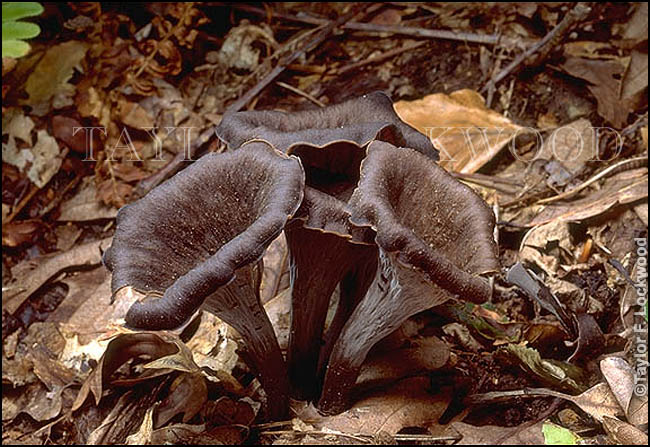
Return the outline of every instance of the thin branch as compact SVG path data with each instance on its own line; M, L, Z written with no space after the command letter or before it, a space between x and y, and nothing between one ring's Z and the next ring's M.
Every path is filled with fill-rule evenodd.
M326 105L311 95L303 91L284 82L279 81L275 83L281 87L286 89L298 95L307 99L315 104L321 108L326 106Z
M414 27L408 27L396 25L382 25L370 23L363 23L354 21L343 24L342 28L347 30L380 33L386 33L433 39L453 40L462 41L487 45L502 45L510 47L519 47L531 45L535 43L533 40L521 38L513 38L492 34L487 35L483 34L459 32L444 30L436 30ZM321 25L331 23L327 20L314 17L292 15L274 12L272 18L300 23L304 23L314 25ZM236 5L235 8L266 17L267 14L265 10L251 6L245 5Z
M572 10L568 12L560 23L543 38L517 57L506 67L489 81L481 90L482 93L494 86L534 54L540 52L533 63L539 63L555 47L574 25L585 18L591 10L586 2L579 2Z
M419 42L410 43L406 44L401 47L393 49L376 56L347 65L336 71L338 75L342 74L369 64L380 62L387 59L391 58L404 52L412 50L417 48L425 44L425 41L417 41Z
M597 181L603 178L625 170L632 169L639 167L646 166L648 162L648 155L646 154L645 156L624 160L605 169L577 187L558 195L537 201L537 204L545 204L568 198L573 196Z
M270 83L283 72L286 67L297 59L315 48L334 32L334 30L342 25L361 12L365 11L370 5L362 5L351 8L352 10L335 21L330 22L315 36L285 59L280 61L276 67L270 72L245 94L226 109L226 113L231 113L239 111L244 107Z

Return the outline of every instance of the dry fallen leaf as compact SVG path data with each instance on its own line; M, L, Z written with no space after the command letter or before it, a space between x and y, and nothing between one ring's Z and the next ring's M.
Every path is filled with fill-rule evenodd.
M589 82L588 88L597 100L598 104L598 114L617 128L621 128L625 125L629 113L633 110L636 99L632 96L621 96L622 83L629 61L622 58L618 59L598 60L573 57L567 59L562 68L571 75L585 80ZM632 82L634 86L629 90L637 90L642 70L637 61L634 66ZM647 86L647 74L644 80ZM647 63L645 69L647 73Z
M443 433L447 435L459 435L463 438L455 445L494 445L498 444L509 445L544 445L544 437L542 431L543 421L523 430L519 427L485 426L473 426L469 424L461 422L453 422L447 430Z
M13 281L6 286L7 290L3 293L2 300L3 310L13 314L27 298L49 280L59 274L62 270L72 267L97 265L101 263L101 253L109 247L112 238L107 238L78 246L67 252L45 255L34 259L23 261L12 269Z
M449 404L451 397L450 392L438 391L434 394L429 393L430 379L426 377L413 377L361 398L353 407L345 412L335 416L327 417L320 416L313 408L309 411L305 409L298 414L299 418L320 430L333 430L350 434L377 435L383 432L393 435L406 427L420 427L424 428L437 422Z
M556 221L535 227L526 233L521 242L519 254L519 261L524 261L528 263L534 263L541 268L551 277L555 276L561 264L572 264L574 260L572 251L573 247L568 223L561 221Z
M113 219L117 214L117 208L103 204L98 197L96 185L93 176L88 176L82 180L81 184L77 193L72 197L61 204L60 209L60 214L57 220L64 221L80 222L101 219Z
M407 377L438 369L444 366L449 359L450 354L449 345L436 337L419 337L410 341L409 346L380 352L371 352L363 365L357 381L357 388L379 388L388 383Z
M2 142L2 156L3 162L13 165L26 172L29 179L39 188L43 188L58 171L61 164L60 150L57 141L44 130L38 130L36 141L32 146L31 132L34 127L34 123L30 118L23 116L22 112L16 112L7 117L9 123L3 127L2 135L7 135L7 143ZM19 148L16 142L17 138L27 143L26 147Z
M33 155L28 148L32 146L32 140L31 133L34 128L34 123L32 119L24 116L22 110L15 109L11 109L3 114L2 135L7 135L7 143L5 143L3 137L2 150L2 161L17 167L23 171L27 163L33 159ZM27 148L20 149L17 144L17 139L27 144Z
M639 2L634 4L635 9L633 14L623 28L623 38L630 39L635 42L648 41L648 2Z
M451 171L466 173L473 173L490 160L518 134L523 128L496 112L487 108L484 99L476 92L465 88L447 95L439 92L414 101L399 101L394 104L395 110L401 119L428 136L440 153L440 165Z
M573 199L565 203L555 203L544 206L532 220L523 223L533 226L540 225L555 221L576 222L599 215L617 205L634 202L648 196L648 172L646 168L633 170L619 173L604 180L601 190L582 192L582 198Z
M32 113L37 116L43 116L48 113L51 107L56 109L74 104L72 98L75 92L75 86L67 82L72 78L75 68L78 68L85 55L88 48L85 43L78 41L69 41L50 47L47 51L27 80L25 85L25 89L29 97L23 103L32 107Z
M144 418L140 427L138 431L128 436L126 440L126 445L145 445L152 444L153 422L153 412L156 407L150 407L146 412Z
M648 445L648 434L629 424L612 417L605 416L603 420L603 426L615 443L621 445Z
M596 146L594 142L594 129L590 121L583 118L565 125L554 130L545 141L538 154L535 159L554 160L561 164L568 172L569 178L565 180L568 182L575 175L580 174L588 161L598 159L598 155L595 151ZM559 180L554 182L560 184Z
M109 387L109 380L114 372L127 361L145 355L149 356L155 359L166 358L179 354L183 349L184 345L174 334L165 331L129 333L119 335L110 341L104 353L96 366L83 384L72 406L72 411L75 411L81 407L91 393L94 397L97 406L103 395L103 391ZM169 374L173 369L166 369L158 372L154 371L150 374L147 370L138 379L115 381L123 385L132 385L162 374ZM171 362L160 367L167 368L180 362ZM194 365L194 370L198 371L198 367ZM186 357L182 352L181 356Z
M165 424L175 416L181 413L183 414L183 423L186 423L194 417L201 409L207 400L208 396L208 391L205 379L201 373L184 373L177 377L172 383L170 387L169 393L166 397L160 404L156 413L155 426L159 427Z
M629 422L636 426L641 426L648 423L647 400L647 396L636 396L634 392L635 388L635 375L636 371L622 358L618 357L608 357L600 361L600 368L605 378L618 402L625 412L626 417Z
M38 188L43 188L58 171L62 161L58 144L55 139L44 130L37 131L37 140L31 151L33 156L30 167L27 172L28 177Z

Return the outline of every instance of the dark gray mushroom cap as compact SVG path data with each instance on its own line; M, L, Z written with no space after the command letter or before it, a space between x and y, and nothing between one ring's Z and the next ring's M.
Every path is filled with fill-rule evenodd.
M237 269L258 260L268 245L283 229L287 221L299 207L303 197L304 173L298 159L280 153L264 143L252 143L235 152L222 154L209 153L135 203L123 207L118 214L116 231L112 245L104 256L104 263L113 273L111 288L113 293L126 286L163 297L135 303L126 315L127 324L138 328L167 329L179 326L196 311L208 295L232 280Z
M382 92L374 92L345 102L320 109L289 113L274 111L255 111L226 114L215 131L218 137L227 144L229 149L236 149L245 142L258 139L268 142L281 151L287 152L296 146L322 147L338 142L353 142L362 147L376 139L390 142L397 145L411 147L433 159L438 160L438 154L427 137L402 121L395 112L390 98Z
M378 246L387 252L394 253L399 261L420 271L431 281L463 299L481 302L489 298L489 288L486 281L478 275L498 271L497 247L493 235L495 221L493 213L481 198L470 188L456 180L440 167L424 158L415 151L405 148L397 148L387 143L376 141L369 146L368 155L362 164L361 179L349 202L352 214L351 221L358 226L370 226L377 232L376 241Z

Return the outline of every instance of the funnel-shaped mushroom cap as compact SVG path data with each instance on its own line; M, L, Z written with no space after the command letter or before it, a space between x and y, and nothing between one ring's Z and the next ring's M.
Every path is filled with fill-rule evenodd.
M377 233L376 243L387 252L396 254L399 260L420 270L429 278L449 291L471 301L483 301L489 297L485 292L484 281L476 275L498 271L497 247L493 237L495 224L494 214L482 199L470 188L455 179L443 169L412 150L395 147L387 143L376 141L368 147L368 157L364 160L359 185L349 202L352 215L351 221L358 226L371 226Z
M493 238L494 216L484 202L469 188L454 179L442 169L415 151L376 141L369 146L368 155L362 165L361 179L349 202L354 225L373 227L377 234L376 239L379 250L379 267L370 288L345 325L330 357L319 407L325 413L336 413L344 410L350 403L350 392L356 380L362 362L373 345L398 327L410 316L439 304L454 296L464 300L482 301L490 297L490 288L487 281L479 275L496 271L498 267L496 245Z
M397 145L411 147L433 159L438 160L438 154L427 137L402 121L395 112L390 98L382 92L375 92L345 102L320 109L300 112L286 113L275 111L261 111L239 112L225 115L220 124L215 130L219 138L226 143L229 149L236 149L245 142L257 139L267 141L279 150L286 152L294 146L302 145L321 147L337 142L347 141L363 146L376 139L390 142Z
M266 144L258 142L249 144L235 152L223 154L208 154L136 202L122 208L118 214L116 230L112 245L104 255L104 263L113 272L112 285L113 294L126 285L148 293L148 298L133 305L126 316L127 324L136 328L153 329L170 329L181 325L202 305L238 330L246 342L249 358L269 397L271 417L282 417L286 411L287 393L286 368L271 325L259 301L259 261L267 246L283 229L287 221L298 209L303 196L304 172L298 160L280 153Z

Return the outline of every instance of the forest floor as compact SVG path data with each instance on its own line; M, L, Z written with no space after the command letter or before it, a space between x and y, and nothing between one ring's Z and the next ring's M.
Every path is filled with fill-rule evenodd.
M50 3L41 15L27 19L42 28L25 57L3 59L2 118L2 328L3 444L165 443L394 444L602 443L647 445L647 324L648 124L647 120L648 54L647 3L276 3L248 5L185 3ZM362 374L370 383L350 411L325 418L304 402L292 401L293 419L269 424L258 411L265 399L256 380L236 353L238 334L208 312L182 333L131 332L119 324L127 309L111 302L110 273L101 263L101 253L111 244L118 208L136 200L185 165L184 150L195 156L222 149L211 132L226 111L253 110L299 111L338 103L378 90L388 93L400 118L428 135L441 154L440 165L480 194L496 214L501 272L493 279L493 300L480 306L451 302L414 316L391 337L391 348L373 350ZM261 296L285 348L289 321L287 245L278 238L267 251Z

